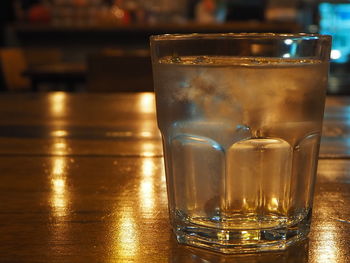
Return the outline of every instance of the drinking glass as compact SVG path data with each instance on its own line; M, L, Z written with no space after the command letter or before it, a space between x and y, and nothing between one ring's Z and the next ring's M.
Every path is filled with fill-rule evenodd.
M216 34L160 35L151 37L151 50L158 125L162 135L166 173L169 212L172 226L178 242L225 253L234 253L279 250L307 237L310 227L313 195L326 92L331 40L331 36L312 34L293 34L253 33L235 34Z

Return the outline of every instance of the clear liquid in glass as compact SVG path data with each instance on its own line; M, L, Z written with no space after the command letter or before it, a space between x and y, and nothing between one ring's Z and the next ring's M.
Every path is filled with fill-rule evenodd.
M154 67L156 78L155 82L158 122L163 138L170 216L175 226L174 230L180 242L202 246L216 246L219 251L225 252L239 247L247 250L266 247L281 246L281 239L287 243L306 236L309 228L312 202L312 196L322 123L325 89L319 87L326 85L327 65L317 60L217 57L167 57L160 60Z

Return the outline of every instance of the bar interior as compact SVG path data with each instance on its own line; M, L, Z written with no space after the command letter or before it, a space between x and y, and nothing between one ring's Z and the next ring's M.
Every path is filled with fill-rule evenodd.
M350 28L350 6L348 2L300 0L287 1L263 0L246 1L232 0L183 0L179 1L159 0L148 1L132 0L117 1L107 0L24 0L8 1L1 1L0 45L1 49L1 91L52 91L59 90L79 92L134 91L152 91L151 65L149 55L149 36L154 34L175 33L221 33L258 32L295 33L299 32L329 34L333 35L332 62L328 94L349 94L350 37L348 33ZM139 76L136 80L134 74Z
M350 5L350 1L336 0L146 0L0 0L0 262L132 262L207 263L224 262L257 263L350 263ZM169 221L162 137L158 130L149 42L150 35L197 33L302 33L327 34L333 36L325 110L318 162L311 230L307 239L283 251L240 255L224 255L177 244L172 232Z

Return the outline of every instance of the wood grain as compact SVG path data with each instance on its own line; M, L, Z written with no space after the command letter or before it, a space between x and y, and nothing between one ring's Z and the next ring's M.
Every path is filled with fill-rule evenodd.
M196 262L281 263L346 263L350 262L350 172L349 147L344 138L349 138L346 109L350 104L350 98L330 98L327 102L325 125L341 130L340 135L328 132L324 135L323 156L319 163L313 214L312 228L309 239L283 252L245 255L226 256L178 245L173 238L168 221L167 203L160 135L157 129L152 94L76 94L51 93L47 94L2 94L0 98L0 262L164 262L179 263ZM337 147L337 139L343 148L342 153ZM148 109L139 105L151 105ZM334 147L333 152L326 152Z

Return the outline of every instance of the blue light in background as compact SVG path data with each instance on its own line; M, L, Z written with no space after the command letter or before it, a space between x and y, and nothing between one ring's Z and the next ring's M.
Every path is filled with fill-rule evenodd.
M348 3L319 3L320 25L320 34L327 34L332 35L333 39L331 57L333 62L340 63L344 63L349 62L350 58L350 2Z

